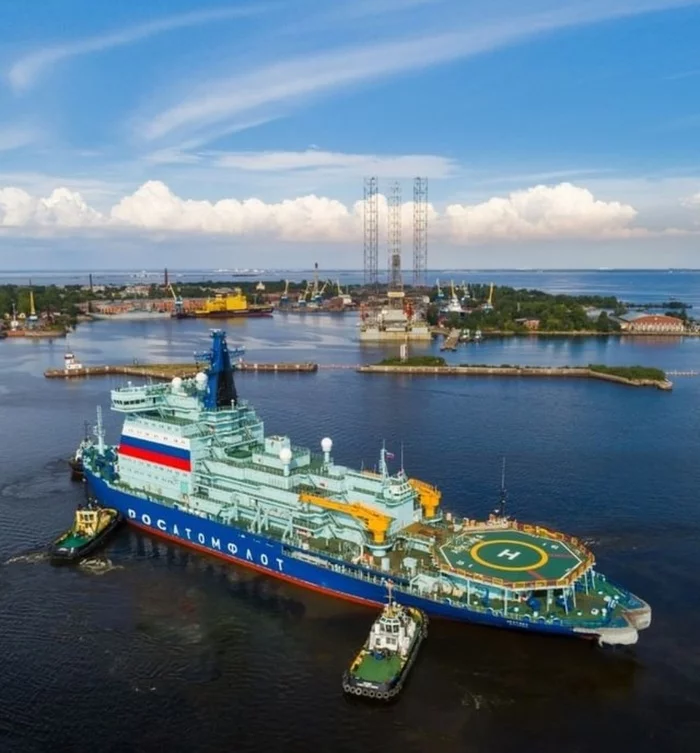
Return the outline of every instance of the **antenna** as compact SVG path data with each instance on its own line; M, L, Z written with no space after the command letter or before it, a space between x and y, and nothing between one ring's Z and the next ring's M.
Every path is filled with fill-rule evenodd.
M388 601L390 605L392 603L392 599L393 583L390 579L386 579L386 586L388 593Z
M497 515L502 518L506 517L505 512L506 507L507 495L505 484L506 464L506 458L504 455L502 463L502 471L500 495L498 506L496 510Z

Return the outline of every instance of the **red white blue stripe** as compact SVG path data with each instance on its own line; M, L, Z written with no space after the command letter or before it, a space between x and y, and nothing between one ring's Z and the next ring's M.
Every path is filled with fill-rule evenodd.
M124 431L121 437L119 447L119 455L124 456L187 472L191 471L191 454L188 446L173 446L173 444L151 439L146 439L142 436L134 436Z

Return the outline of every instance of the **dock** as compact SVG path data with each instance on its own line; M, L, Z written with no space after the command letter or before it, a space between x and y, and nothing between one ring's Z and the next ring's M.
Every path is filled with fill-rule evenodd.
M141 377L164 380L169 380L176 377L185 378L193 378L199 369L194 363L157 364L137 364L84 366L67 369L49 369L44 372L45 378L59 378L66 379L84 377L108 376L113 375ZM314 373L318 371L318 364L310 362L296 363L256 363L242 362L235 364L235 372L278 373Z
M456 351L459 342L460 334L460 329L453 328L446 336L444 341L440 348L441 351L449 350L452 351Z

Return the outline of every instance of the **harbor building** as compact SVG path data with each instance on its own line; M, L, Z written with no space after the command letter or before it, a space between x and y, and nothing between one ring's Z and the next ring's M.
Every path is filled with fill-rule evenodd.
M663 314L651 314L644 312L630 313L617 317L622 332L657 334L683 334L686 329L685 322L679 318Z

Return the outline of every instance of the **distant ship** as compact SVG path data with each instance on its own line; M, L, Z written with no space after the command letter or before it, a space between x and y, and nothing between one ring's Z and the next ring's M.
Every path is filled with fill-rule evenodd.
M169 311L148 310L144 309L142 310L133 310L111 314L105 313L91 313L90 317L96 320L126 321L141 320L169 319L171 315Z
M207 298L201 308L188 311L176 300L175 309L171 316L179 319L186 318L225 318L271 316L273 312L273 306L266 305L249 304L246 296L242 292L237 286L231 294L217 294L213 297Z
M603 644L633 644L651 621L650 605L596 571L594 556L580 539L539 526L520 523L506 515L504 481L498 506L486 521L457 517L441 510L441 493L431 484L409 477L402 468L391 474L388 463L394 456L382 446L377 471L356 470L337 464L331 455L332 440L324 437L319 455L283 436L265 434L264 425L252 406L237 396L231 359L223 330L213 330L210 353L196 356L210 365L192 379L111 390L111 409L125 415L119 443L106 445L99 407L95 440L82 453L84 474L95 497L105 506L119 510L130 524L148 533L324 594L382 609L389 581L396 602L438 617L532 632L588 638Z

